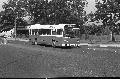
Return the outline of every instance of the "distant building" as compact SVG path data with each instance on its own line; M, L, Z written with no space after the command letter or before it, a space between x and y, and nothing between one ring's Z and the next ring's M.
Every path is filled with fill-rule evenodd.
M0 36L13 37L14 32L14 28L8 31L2 31L2 33L0 33Z
M13 28L9 29L11 28L7 28L2 30L1 31L0 36L13 37L14 37L15 33L15 28L11 29ZM18 36L22 37L22 35L26 35L25 36L29 33L28 28L27 30L25 26L17 26L16 31L17 36L20 37Z
M21 38L21 37L25 37L29 35L29 29L28 31L27 26L19 26L16 28L16 32L17 36Z

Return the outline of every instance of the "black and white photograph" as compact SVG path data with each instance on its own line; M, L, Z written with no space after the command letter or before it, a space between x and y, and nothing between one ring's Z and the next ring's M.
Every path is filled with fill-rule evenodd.
M53 78L70 78L91 77L120 77L120 0L0 0L0 78L46 78L44 79Z

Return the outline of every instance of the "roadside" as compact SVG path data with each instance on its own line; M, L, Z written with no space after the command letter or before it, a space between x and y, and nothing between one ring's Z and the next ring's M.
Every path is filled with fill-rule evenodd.
M28 39L16 38L17 39L13 38L7 38L7 40L15 40L28 42L29 40Z
M91 46L95 47L93 46L97 47L95 46L100 47L120 47L120 42L119 41L115 42L107 41L97 42L93 42L91 43L90 41L86 40L81 40L81 43L78 45L83 46ZM29 40L28 39L18 38L14 39L16 38L7 38L8 41L14 41L16 40L16 42L29 42ZM8 43L9 43L10 42L8 42Z
M5 45L1 45L0 50L3 52L0 52L0 69L2 70L0 76L3 77L26 77L28 78L33 77L37 78L44 77L68 77L66 76L73 77L82 77L86 76L99 77L119 76L120 74L119 67L120 61L119 63L120 57L119 59L120 54L119 53L119 49L116 50L116 49L111 50L111 48L108 48L107 50L103 48L97 49L99 48L93 48L95 49L89 48L90 49L83 47L83 48L63 50L61 49L57 49L44 47L38 46L37 45L33 46L22 45L23 41L18 40L17 41L15 44L7 42L9 43ZM86 44L88 43L81 43L81 45L88 45ZM89 45L97 45L95 44L88 44ZM13 38L12 42L15 42ZM19 43L17 42L19 41Z

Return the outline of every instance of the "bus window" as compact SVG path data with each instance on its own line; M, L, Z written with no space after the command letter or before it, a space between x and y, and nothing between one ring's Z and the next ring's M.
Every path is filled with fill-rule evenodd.
M75 37L79 37L79 29L73 29L73 30Z
M75 38L76 36L75 31L73 31L72 27L69 27L65 29L64 36L65 37Z
M56 29L55 29L53 30L52 31L52 35L57 35Z
M39 35L51 35L51 29L39 29Z
M38 29L33 29L32 31L32 35L37 35L38 31Z
M38 32L39 35L42 35L41 29L39 29Z
M32 30L32 35L36 34L35 33L35 29Z
M38 35L38 29L35 29L35 35Z
M38 32L39 35L42 35L42 29L39 29Z
M47 35L51 35L51 29L45 29L45 31Z
M57 35L62 35L63 30L61 29L57 29Z

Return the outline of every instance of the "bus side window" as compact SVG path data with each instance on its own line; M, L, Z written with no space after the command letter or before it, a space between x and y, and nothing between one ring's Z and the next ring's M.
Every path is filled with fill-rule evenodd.
M57 35L56 29L55 29L53 30L52 31L52 35Z
M39 29L38 32L39 35L42 35L42 29Z
M35 33L34 28L32 31L32 35L36 34Z
M39 35L44 35L44 29L39 29Z
M46 29L43 29L42 32L43 35L46 35Z
M37 35L37 29L35 29L35 35Z
M47 29L47 35L51 35L51 29Z
M45 36L46 35L51 35L51 29L44 29Z
M62 35L63 30L61 29L57 29L57 35Z
M39 35L51 35L51 29L39 29Z

